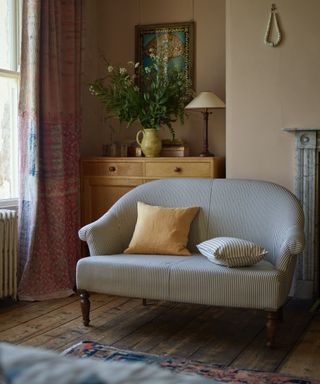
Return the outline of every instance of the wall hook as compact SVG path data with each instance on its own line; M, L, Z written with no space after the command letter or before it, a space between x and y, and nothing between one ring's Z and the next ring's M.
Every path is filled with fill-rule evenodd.
M271 47L276 47L281 41L282 36L280 31L279 24L277 19L276 6L275 4L272 4L269 18L265 35L264 43L268 46ZM273 42L271 39L271 31L273 26L273 24L276 29L276 38Z

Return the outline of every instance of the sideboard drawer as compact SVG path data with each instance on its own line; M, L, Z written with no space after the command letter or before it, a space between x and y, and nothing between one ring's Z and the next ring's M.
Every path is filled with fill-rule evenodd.
M123 162L115 161L109 160L111 161L95 162L83 162L83 176L120 176L141 177L143 174L143 167L142 163L138 162L129 162L131 161Z
M158 178L181 177L212 177L212 167L210 162L181 162L177 161L173 162L154 162L150 161L145 164L146 167L145 172L146 177Z
M225 162L223 157L162 157L157 158L135 157L130 158L120 157L91 157L81 159L81 210L82 226L95 220L108 210L121 197L126 193L137 186L152 180L174 177L198 177L211 178L224 177L224 172Z

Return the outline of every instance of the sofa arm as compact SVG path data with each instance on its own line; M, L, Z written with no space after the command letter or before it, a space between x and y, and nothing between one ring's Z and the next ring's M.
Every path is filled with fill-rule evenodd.
M305 236L302 228L298 226L292 226L287 232L286 239L283 244L283 247L286 247L290 252L292 254L296 255L302 252L304 248L305 242Z
M123 243L123 241L119 227L117 217L109 211L104 215L96 221L89 224L83 227L79 231L79 236L81 240L86 241L89 249L90 255L104 255L122 253L126 247Z
M287 230L281 245L280 248L280 253L276 261L276 268L282 271L286 271L289 261L291 255L296 255L302 252L304 248L305 242L305 238L302 226L299 226L296 225L291 227Z

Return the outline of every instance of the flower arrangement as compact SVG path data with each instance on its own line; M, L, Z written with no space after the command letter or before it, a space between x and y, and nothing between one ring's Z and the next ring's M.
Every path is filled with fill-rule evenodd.
M103 103L109 114L117 118L121 121L126 121L129 127L135 121L140 123L143 128L152 128L159 129L163 126L167 126L172 134L172 140L175 140L175 132L172 125L178 118L182 124L184 121L184 107L190 100L192 96L191 84L185 78L183 72L174 67L169 69L167 59L163 56L150 53L151 63L149 66L143 67L138 63L130 61L127 66L113 66L106 62L107 76L102 79L98 79L90 84L89 90L94 95Z

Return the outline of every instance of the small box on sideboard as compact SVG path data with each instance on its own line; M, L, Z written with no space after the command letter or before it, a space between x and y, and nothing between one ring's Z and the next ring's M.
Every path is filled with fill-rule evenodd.
M161 149L160 156L163 157L182 157L189 156L189 147L185 145L181 145L183 146L166 146Z
M173 143L172 142L171 140L162 140L162 148L160 154L161 157L185 157L189 156L189 146L185 143L180 140Z

